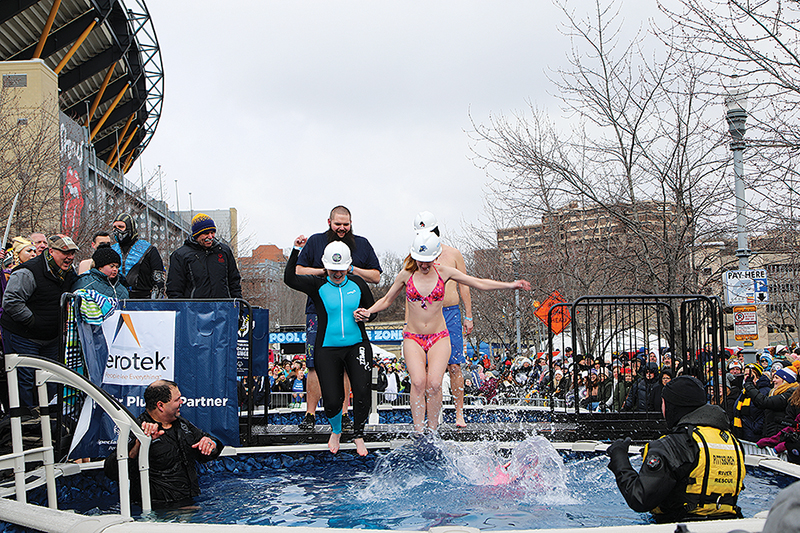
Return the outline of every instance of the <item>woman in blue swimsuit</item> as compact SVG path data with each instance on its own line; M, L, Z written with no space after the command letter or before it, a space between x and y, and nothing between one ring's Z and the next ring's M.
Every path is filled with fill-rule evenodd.
M363 437L371 405L372 350L363 323L354 321L355 310L360 307L373 305L374 299L362 277L346 274L351 265L351 255L348 246L340 241L331 242L325 248L322 260L326 273L325 277L297 275L295 271L298 256L307 239L301 235L295 239L293 250L285 267L284 281L289 287L307 294L315 304L319 320L315 348L315 362L322 392L323 406L331 425L331 434L328 444L329 450L335 454L339 451L342 428L342 407L344 399L343 375L346 370L351 382L354 401L354 441L358 455L365 456L367 452Z
M442 403L442 381L450 356L450 342L438 342L448 337L448 332L442 311L445 283L451 279L470 287L483 290L519 289L530 290L530 284L526 281L502 282L469 276L453 268L441 265L437 267L432 263L442 252L440 239L434 232L422 232L417 235L402 270L385 296L370 307L357 309L354 314L356 321L369 320L373 314L385 309L405 290L408 306L408 323L404 333L403 352L411 383L411 408L415 431L422 433L427 412L427 428L434 431L437 427Z

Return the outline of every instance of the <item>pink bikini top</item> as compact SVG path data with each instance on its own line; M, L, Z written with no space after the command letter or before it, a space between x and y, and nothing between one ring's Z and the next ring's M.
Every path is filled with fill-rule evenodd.
M413 280L413 273L410 277L406 284L406 294L408 302L413 302L420 301L422 309L427 309L426 302L429 303L436 301L441 301L444 299L445 291L445 284L438 272L435 268L439 280L429 295L424 297L421 295L415 286Z

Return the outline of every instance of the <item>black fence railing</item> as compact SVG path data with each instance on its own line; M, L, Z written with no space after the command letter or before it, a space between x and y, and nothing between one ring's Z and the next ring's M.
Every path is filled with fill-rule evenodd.
M699 295L659 295L593 296L580 297L573 302L554 305L548 312L548 341L547 364L552 376L561 371L560 379L549 378L545 389L548 396L564 400L563 409L589 413L635 412L646 418L661 416L659 389L668 378L682 374L695 376L708 385L710 402L720 404L725 400L726 391L722 385L725 379L724 318L720 298ZM553 325L562 323L565 312L569 313L570 324L559 333L553 333ZM652 367L657 371L652 375L646 371ZM571 355L572 365L568 364L566 355ZM551 402L552 410L558 409L556 402Z

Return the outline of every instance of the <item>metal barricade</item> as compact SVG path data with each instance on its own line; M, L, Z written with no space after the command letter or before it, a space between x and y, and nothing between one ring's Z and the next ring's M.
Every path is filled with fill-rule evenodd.
M660 405L654 405L648 388L645 392L643 403L631 397L631 391L639 391L635 381L643 379L645 366L654 362L659 372L669 369L674 375L678 372L697 377L704 383L709 382L714 389L709 391L714 403L723 403L726 391L721 386L725 378L722 352L724 347L724 316L719 298L701 295L627 295L623 296L583 296L570 303L555 304L548 312L549 330L547 360L550 372L554 372L554 364L559 365L565 379L558 383L550 375L544 395L561 401L562 408L554 401L550 408L577 413L611 413L634 410L641 418L661 418ZM554 335L552 328L554 313L563 314L565 310L569 312L571 323L563 332ZM573 367L568 368L564 356L567 347L572 348ZM610 373L606 367L613 359L616 363Z

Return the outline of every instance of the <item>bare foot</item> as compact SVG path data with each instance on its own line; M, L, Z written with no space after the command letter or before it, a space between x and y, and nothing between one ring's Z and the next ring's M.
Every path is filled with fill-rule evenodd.
M456 418L456 424L455 422L456 427L461 428L465 428L467 425L464 417L463 412L461 413L457 413Z
M341 434L331 433L328 443L328 447L332 454L336 454L340 448L340 440Z
M363 438L355 438L354 441L358 455L362 456L366 456L368 453L368 451L365 445Z

